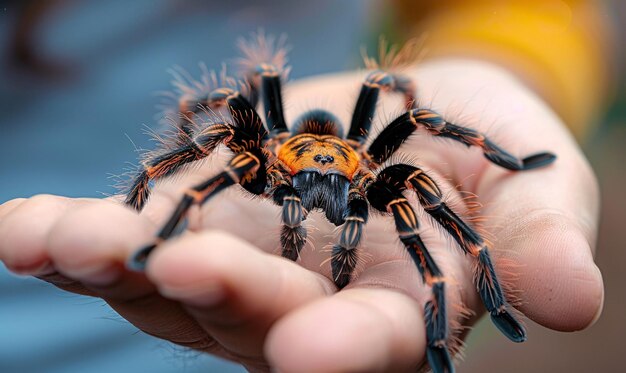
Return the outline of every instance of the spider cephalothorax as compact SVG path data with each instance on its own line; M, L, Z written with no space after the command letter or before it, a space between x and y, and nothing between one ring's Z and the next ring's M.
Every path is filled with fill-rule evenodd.
M417 107L415 85L410 78L377 65L373 59L366 57L366 65L374 69L363 83L346 137L338 118L325 110L310 110L296 120L289 131L283 113L281 85L286 76L285 52L261 36L255 42L240 44L244 53L242 82L238 84L232 79L222 79L222 86L212 86L206 76L199 82L184 81L179 75L176 85L180 92L177 105L180 116L175 134L167 147L147 154L127 196L126 203L140 211L148 198L150 181L173 173L183 165L210 156L218 145L226 146L234 155L223 171L202 183L188 189L153 243L139 250L130 260L131 267L140 270L158 243L170 238L192 204L203 204L222 189L238 184L249 193L270 199L282 208L281 248L283 257L296 261L307 239L307 230L301 225L310 210L321 209L328 220L339 227L338 241L332 248L331 263L333 280L340 289L349 283L356 265L362 232L371 209L392 216L398 235L426 284L432 288L432 296L425 306L428 361L435 372L447 372L455 370L448 350L449 333L445 297L445 278L420 237L418 219L405 194L415 193L424 210L456 241L464 253L474 258L476 271L475 281L477 290L495 325L511 340L520 342L526 339L525 330L510 312L510 308L494 270L487 243L471 225L463 221L446 203L438 184L423 169L407 164L393 164L384 166L418 127L433 135L481 148L486 158L495 164L513 171L527 170L548 165L557 158L551 153L540 153L518 160L480 132L448 122L433 110ZM389 124L365 146L380 91L401 93L404 97L407 111ZM412 52L405 49L380 57L383 66L411 61ZM203 112L207 114L200 125L189 118ZM263 100L264 124L256 109L259 99ZM220 110L227 115L210 115Z

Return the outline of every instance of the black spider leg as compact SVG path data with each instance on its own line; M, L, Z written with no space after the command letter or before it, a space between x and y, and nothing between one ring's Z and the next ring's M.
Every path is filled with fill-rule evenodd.
M225 102L221 96L210 93L201 97L197 97L192 95L186 94L181 95L178 99L178 108L179 116L176 123L180 132L178 138L180 142L185 143L187 138L194 138L194 123L192 119L194 115L196 115L207 110L216 110L225 104ZM220 88L212 92L219 92Z
M339 243L333 246L331 260L331 265L333 280L338 288L344 288L350 282L351 276L357 264L358 256L358 249L363 233L363 229L368 220L369 212L369 205L366 198L365 191L374 178L374 175L369 171L361 171L355 176L350 186L348 197L348 206L345 216L345 223L341 226L339 236Z
M202 205L213 196L230 186L240 183L250 182L253 179L258 178L258 170L265 167L265 157L259 149L251 151L247 151L237 154L233 157L224 171L202 183L195 186L185 191L184 195L169 219L158 233L155 242L148 245L135 252L128 261L128 265L131 269L139 271L144 270L149 256L158 244L171 237L177 226L182 221L190 207L194 204Z
M261 195L265 190L267 183L267 159L266 152L262 147L262 140L267 137L267 132L259 116L249 103L239 92L223 88L211 93L216 97L220 96L230 108L234 124L232 137L227 145L236 154L231 160L228 166L221 173L205 182L188 189L168 221L158 234L156 242L145 247L135 253L129 261L129 267L140 270L145 266L148 256L160 242L170 237L192 204L202 204L218 192L229 186L239 183L245 189L252 194Z
M369 74L363 84L356 103L347 137L351 145L356 148L360 146L365 140L370 129L375 113L380 90L398 92L404 94L406 109L408 110L412 108L415 102L415 86L411 79L402 75L396 75L380 70L376 70Z
M437 113L428 109L413 109L401 115L384 128L371 144L368 149L366 155L374 166L379 165L390 157L409 137L418 127L422 126L432 135L451 139L462 143L468 146L477 146L482 149L485 157L493 163L510 170L528 170L549 165L557 158L554 154L547 152L538 153L521 159L517 158L498 146L483 134L475 130L447 122Z
M306 217L307 212L302 206L301 199L298 193L288 180L284 173L279 171L275 166L270 175L270 180L273 185L271 194L274 201L277 205L282 206L282 224L280 240L282 249L281 255L293 261L297 260L300 252L305 244L307 239L307 230L302 226L302 222Z
M386 179L385 170L377 178L375 182L368 188L367 197L372 207L382 212L388 212L393 215L397 231L401 240L418 269L424 282L432 288L432 298L425 304L424 317L426 322L427 356L428 362L435 373L454 372L454 367L447 347L448 331L448 325L445 294L445 284L446 280L425 246L418 233L419 225L414 211L402 194L402 190L391 180Z
M137 210L141 210L149 197L150 191L149 186L150 180L161 178L172 174L185 164L202 159L211 154L220 143L228 144L234 135L235 129L227 123L213 123L192 137L186 136L178 148L160 153L148 153L146 159L142 162L141 171L137 174L127 195L125 200L125 204L130 206Z
M266 116L266 123L271 137L275 137L282 133L288 132L288 130L284 116L282 93L281 78L282 71L270 63L262 63L256 66L255 75L260 75L261 83L260 89L254 85L255 77L249 78L253 98L255 94L258 98L259 92L262 99L264 108L264 113Z
M210 93L210 101L220 105L229 105L234 124L216 123L210 125L192 137L182 136L176 149L154 155L148 154L147 159L143 162L141 170L135 177L124 203L130 206L140 211L149 197L149 182L165 176L171 175L183 165L206 157L213 153L218 144L223 143L236 153L248 148L252 143L259 147L259 137L266 138L267 134L259 116L253 108L239 92L226 88L220 88Z
M509 311L510 307L502 290L489 254L489 248L487 244L478 233L449 208L443 200L441 190L433 179L420 169L409 165L398 164L388 167L381 173L381 177L389 179L402 189L410 189L416 192L419 200L426 212L434 218L455 240L466 254L473 256L477 262L475 279L477 290L492 320L501 332L514 342L523 342L526 338L526 333L524 328Z

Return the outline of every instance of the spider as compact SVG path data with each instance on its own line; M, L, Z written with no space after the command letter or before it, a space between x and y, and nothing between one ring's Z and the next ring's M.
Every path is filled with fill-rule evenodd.
M288 72L284 43L259 35L253 40L239 43L244 55L241 81L223 78L217 88L215 75L196 83L179 76L176 111L179 115L176 132L167 147L147 154L125 200L126 204L140 211L149 197L151 181L173 174L184 165L208 157L220 144L231 150L233 156L221 172L205 181L188 189L153 242L137 251L128 261L132 269L143 270L151 253L159 243L171 237L193 204L202 205L222 190L238 184L248 193L270 199L282 208L282 225L280 239L283 257L296 261L307 239L307 230L301 225L310 210L320 209L329 221L339 227L338 242L333 246L330 260L334 284L340 289L349 284L357 262L363 230L371 209L392 217L399 238L432 294L424 309L427 343L427 359L434 372L454 372L449 345L449 325L446 314L445 286L446 279L420 237L418 218L404 194L414 193L425 211L453 238L464 253L474 258L476 288L493 322L501 332L514 342L526 340L526 331L513 315L493 266L489 246L476 230L457 215L446 203L438 185L424 170L409 164L398 163L389 165L389 160L418 128L434 136L482 149L485 157L494 164L512 171L524 171L550 165L557 157L545 151L519 160L478 131L449 122L435 111L417 106L415 82L391 68L413 60L410 43L400 50L392 48L378 62L365 56L366 66L372 68L362 85L346 135L338 118L330 112L318 109L305 112L288 128L283 114L282 83ZM370 140L368 136L381 91L403 95L406 110ZM259 99L263 104L264 122L256 109ZM199 125L191 118L203 113L205 120ZM221 110L227 115L212 115Z

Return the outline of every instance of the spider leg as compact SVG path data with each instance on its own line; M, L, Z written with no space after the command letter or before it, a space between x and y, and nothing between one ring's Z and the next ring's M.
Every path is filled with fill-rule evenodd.
M135 177L125 200L125 204L131 206L137 210L141 210L150 196L149 181L170 175L176 171L183 165L206 157L214 151L218 144L223 143L236 153L252 148L258 148L262 139L266 137L267 133L258 114L245 98L239 92L226 88L220 88L210 94L211 101L222 105L226 105L230 108L234 124L216 123L210 125L192 137L186 136L181 136L179 147L173 150L165 152L148 153L147 159L143 162L142 169Z
M263 103L267 126L273 139L280 134L288 131L284 116L282 95L281 78L286 79L290 69L287 64L287 53L289 48L285 43L284 37L276 38L262 32L253 34L249 40L239 39L238 46L242 56L238 61L242 75L245 76L250 87L250 96L255 107L260 94Z
M194 204L202 205L213 196L230 186L237 184L243 184L254 179L258 179L259 174L258 170L265 167L265 157L261 151L246 151L235 155L224 170L217 175L185 191L183 196L176 208L157 235L156 242L148 245L135 252L129 260L128 264L130 268L140 271L144 269L149 255L155 249L157 245L170 237L173 233L186 214L189 208ZM265 180L259 180L256 182L265 184Z
M185 164L201 159L212 153L219 143L227 143L232 139L235 129L230 125L223 123L214 123L204 129L193 137L186 137L186 143L175 149L170 151L157 153L150 152L142 163L142 169L135 178L129 192L126 197L125 204L131 206L137 210L141 210L149 197L149 184L150 180L161 178L172 174Z
M306 217L306 211L302 206L301 200L300 196L290 182L290 178L281 161L277 160L270 167L268 174L271 186L269 187L271 196L273 200L277 205L282 206L282 226L280 239L282 250L282 256L293 261L297 260L300 252L306 242L307 236L307 231L301 224Z
M375 113L380 90L398 92L404 95L406 108L408 110L412 108L415 102L415 86L412 80L406 76L394 74L380 70L376 70L369 74L363 84L354 109L350 127L347 138L354 147L359 147L365 140L370 129Z
M394 218L396 229L402 242L410 255L420 273L425 284L431 287L432 297L425 305L424 315L426 323L427 351L427 359L434 372L454 372L454 367L447 347L448 329L445 294L445 284L446 280L418 234L419 225L414 211L404 197L400 188L379 175L377 179L368 189L367 197L373 208L383 212L390 212Z
M261 77L261 95L264 107L264 111L266 116L266 123L269 130L272 135L276 135L283 132L288 132L284 116L283 105L281 81L281 71L274 66L269 64L263 63L256 68Z
M282 249L282 256L295 262L298 259L300 252L307 240L307 231L301 224L305 217L305 210L301 204L301 200L296 190L291 186L287 184L282 184L273 192L273 198L276 204L282 206L282 224L280 240Z
M523 342L526 338L526 333L523 327L508 310L510 306L507 301L495 272L489 252L489 248L487 244L478 233L449 208L443 200L441 191L434 180L420 169L412 166L399 164L387 168L381 172L382 177L391 180L403 189L409 189L415 191L425 211L435 219L455 240L466 254L473 256L477 262L475 279L477 290L492 320L501 332L514 342Z
M189 138L194 138L194 129L195 127L192 119L194 115L196 115L208 109L215 110L221 107L226 103L220 95L215 95L215 91L219 92L219 89L199 95L188 93L182 93L178 99L178 108L177 108L179 115L176 124L180 132L178 138L179 142L185 144Z
M351 184L348 195L348 207L346 212L345 222L341 227L338 244L333 246L331 260L331 264L333 279L336 285L340 289L348 285L352 274L357 264L358 254L358 250L364 227L367 222L369 214L369 205L365 195L365 191L374 178L374 175L369 172L361 172L357 174Z
M384 128L367 149L367 155L372 161L374 166L378 165L387 160L409 137L419 126L423 127L431 134L438 137L448 138L470 146L476 146L481 148L486 158L497 165L507 169L516 171L533 169L551 164L557 158L554 154L547 152L539 153L520 159L512 155L500 147L480 132L445 121L438 113L428 109L413 109L401 115Z

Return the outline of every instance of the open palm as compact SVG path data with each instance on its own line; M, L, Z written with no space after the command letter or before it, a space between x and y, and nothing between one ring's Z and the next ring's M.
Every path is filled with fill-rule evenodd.
M339 292L332 283L329 246L337 241L335 227L316 211L308 215L309 241L296 264L280 257L279 238L280 209L269 201L249 198L238 186L225 191L200 208L193 207L188 216L188 231L162 244L151 257L145 274L128 271L123 264L132 252L148 242L173 209L185 188L214 175L225 159L226 151L158 184L141 215L123 206L118 197L104 200L41 196L10 201L0 207L0 259L14 272L34 275L68 291L100 297L130 322L148 334L239 362L252 371L266 371L272 366L281 371L398 371L413 369L424 361L426 342L423 307L430 294L397 237L391 217L371 216L361 247L361 261L351 284ZM533 94L506 73L483 63L453 60L432 62L416 70L420 102L444 114L457 112L457 122L484 131L512 153L521 156L549 150L559 156L550 167L514 174L490 164L477 149L468 149L449 141L435 141L426 134L417 134L399 151L425 168L436 179L455 210L469 219L475 212L459 189L479 196L483 226L492 245L500 278L511 286L520 299L519 310L538 323L557 330L579 330L591 324L601 311L603 290L601 274L593 262L598 202L596 179L573 139L554 114ZM423 239L449 281L449 318L462 326L471 323L484 311L472 281L472 262L418 206L413 196L407 196L418 212ZM286 92L287 120L318 104L332 111L347 123L360 78L353 74L344 74L295 83ZM400 111L400 98L386 97L381 104L380 127Z

